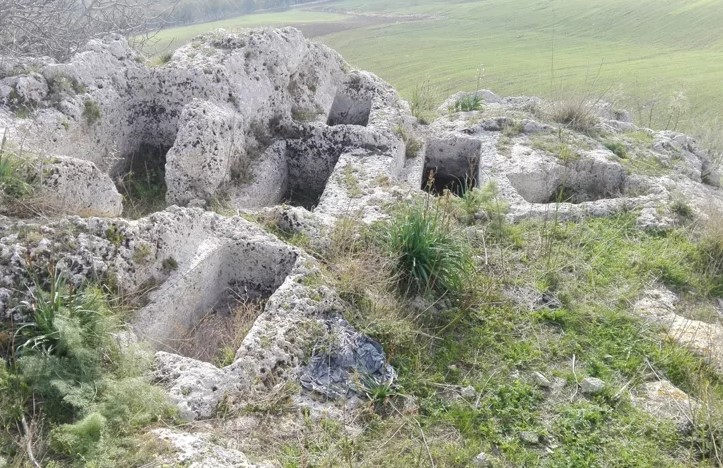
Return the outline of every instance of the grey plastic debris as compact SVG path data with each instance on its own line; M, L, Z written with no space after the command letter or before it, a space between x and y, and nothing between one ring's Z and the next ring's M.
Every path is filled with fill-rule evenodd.
M300 380L303 387L309 390L315 391L333 399L349 397L351 392L363 396L375 386L390 386L396 378L395 370L387 363L385 354L380 344L368 337L357 332L344 319L332 319L325 322L328 332L324 338L325 343L317 343L309 363L303 370Z

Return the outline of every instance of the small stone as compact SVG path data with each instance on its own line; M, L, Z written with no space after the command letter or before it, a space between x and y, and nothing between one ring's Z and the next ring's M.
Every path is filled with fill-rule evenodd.
M520 439L524 442L530 444L538 444L540 441L540 436L536 432L528 431L522 431L520 434Z
M536 371L532 373L532 377L533 381L540 387L545 388L551 388L552 384L549 379L548 379L541 373Z
M402 410L403 414L409 415L413 415L418 414L419 408L418 399L415 397L409 397L404 399Z
M553 390L560 390L566 387L567 383L568 382L564 379L559 377L555 377L552 382L552 386Z
M484 452L480 452L472 461L472 466L479 467L488 467L492 466L492 461L490 456Z
M599 394L604 390L605 386L605 382L600 379L592 377L588 377L583 380L580 385L581 389L584 394L593 395Z
M479 221L481 222L488 221L490 218L488 214L483 210L479 210L474 216L475 221Z
M477 393L473 386L468 386L460 390L461 397L469 399L473 398L477 398Z

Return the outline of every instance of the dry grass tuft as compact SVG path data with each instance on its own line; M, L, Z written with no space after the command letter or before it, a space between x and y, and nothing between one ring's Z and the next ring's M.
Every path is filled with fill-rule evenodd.
M576 131L587 134L593 133L598 122L598 118L594 109L594 103L592 103L585 98L568 98L553 102L549 117L554 121L563 125L567 128Z
M212 363L220 367L224 367L233 363L237 350L253 325L256 319L264 310L266 299L249 299L240 297L232 291L230 300L225 305L218 305L203 316L193 328L187 332L175 345L175 351L179 354L199 360Z

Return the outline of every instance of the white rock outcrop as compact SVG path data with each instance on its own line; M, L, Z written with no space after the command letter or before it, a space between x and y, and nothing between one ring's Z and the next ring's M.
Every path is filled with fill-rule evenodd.
M651 322L662 327L665 331L666 336L675 342L689 349L694 353L708 361L717 372L723 375L723 327L718 323L711 323L690 319L678 314L676 309L678 298L675 294L664 288L648 290L636 303L633 308L634 312Z
M327 47L305 40L298 30L287 28L258 30L235 34L219 32L197 38L175 52L167 64L150 69L120 36L92 41L66 64L44 63L38 73L21 74L1 79L2 87L12 90L0 102L11 110L26 106L35 110L31 120L17 119L8 126L11 138L23 137L36 153L81 158L114 176L137 166L165 167L168 204L202 205L230 192L235 207L242 208L274 205L286 200L311 207L317 204L337 161L343 153L352 152L384 156L386 173L399 171L404 162L402 140L391 130L408 118L408 109L391 87L367 72L351 72L340 56ZM149 147L158 148L156 156L144 150ZM163 160L141 160L160 156Z
M119 217L122 213L123 207L122 198L110 177L102 172L91 162L75 158L59 157L54 157L42 165L42 179L38 196L47 200L51 203L57 214L73 214L84 216Z

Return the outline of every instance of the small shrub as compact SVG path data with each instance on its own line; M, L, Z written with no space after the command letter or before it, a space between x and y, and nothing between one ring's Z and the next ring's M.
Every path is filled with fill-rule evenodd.
M32 194L34 190L28 169L21 159L11 154L0 151L0 199L5 198L16 200L23 198Z
M92 413L81 420L73 424L65 424L58 427L51 432L51 446L55 452L71 457L84 455L91 452L100 439L107 420L98 413Z
M461 242L454 235L449 225L449 220L440 209L427 206L414 206L397 215L387 227L385 242L389 251L395 259L394 272L402 291L409 293L420 293L433 292L442 294L460 289L465 273L469 270L468 258Z
M83 116L85 119L88 125L93 126L101 117L101 110L99 106L95 101L91 100L86 100L84 104Z
M467 112L481 110L482 106L482 99L476 93L466 95L458 99L453 105L452 112Z
M627 159L627 149L625 145L619 142L608 142L604 144L605 147L617 156L622 159Z
M53 274L47 289L37 284L30 292L30 299L21 304L20 312L25 318L24 322L12 325L13 344L6 362L0 370L0 421L5 429L18 426L26 418L48 422L51 430L35 434L41 438L49 436L50 450L46 456L47 462L56 457L69 457L86 462L83 466L112 466L95 464L91 461L103 458L119 459L132 456L135 435L144 427L162 418L174 416L175 411L162 390L151 385L146 376L152 362L152 355L137 346L120 347L113 335L121 329L120 314L112 309L105 294L97 287L90 286L77 290L67 284L61 275Z
M116 247L120 247L125 239L125 237L121 231L119 230L118 226L114 224L107 228L105 234L107 239Z
M161 55L158 60L161 65L169 63L172 60L173 56L173 52L166 52Z
M692 207L687 203L684 200L678 199L672 203L671 207L671 211L675 214L684 219L692 219L695 213Z
M425 80L425 81L418 83L412 93L410 101L410 109L412 114L422 125L426 125L430 122L432 113L434 109L435 98L429 80Z
M591 104L584 99L571 99L556 102L553 106L550 117L554 121L561 124L570 129L583 133L589 134L593 133L598 121Z
M178 262L172 257L168 257L162 261L162 268L165 273L170 273L177 270L178 268Z
M507 204L499 200L497 186L493 181L480 188L474 188L470 190L466 190L461 197L454 197L453 199L461 211L460 217L462 221L469 223L474 222L477 215L482 211L484 212L484 219L489 222L489 226L498 234L502 234L506 213L508 208Z

